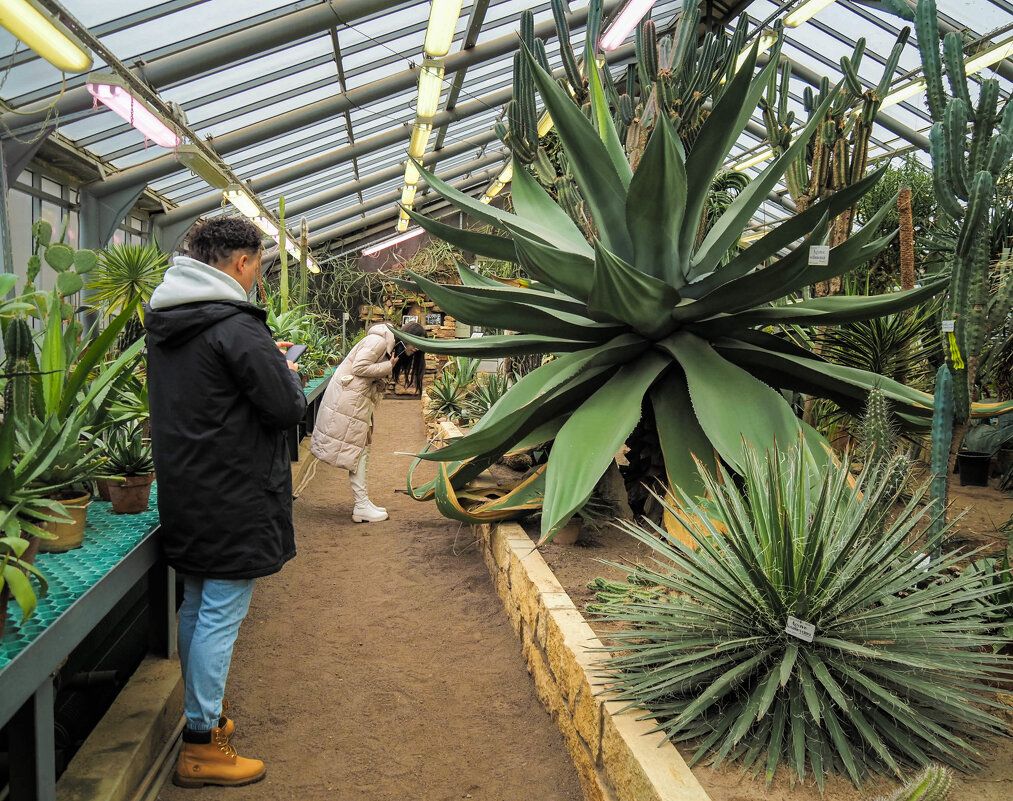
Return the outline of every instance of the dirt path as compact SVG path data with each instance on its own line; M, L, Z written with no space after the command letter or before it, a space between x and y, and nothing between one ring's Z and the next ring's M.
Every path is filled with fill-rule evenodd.
M240 789L183 790L167 784L157 797L166 801L225 798L247 801L396 801L446 801L470 798L483 801L581 801L578 779L557 729L538 702L516 640L468 531L439 516L433 503L419 504L392 490L403 485L409 459L391 453L416 449L424 440L417 400L387 400L378 407L369 481L373 502L387 507L392 519L380 524L352 524L347 472L319 465L315 479L294 505L299 556L277 575L260 581L236 648L228 691L237 726L234 742L242 754L265 759L269 771L264 782Z

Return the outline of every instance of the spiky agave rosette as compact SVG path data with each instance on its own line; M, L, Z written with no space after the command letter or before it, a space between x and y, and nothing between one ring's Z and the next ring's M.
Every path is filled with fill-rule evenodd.
M697 247L696 239L707 191L752 112L778 59L775 50L767 67L754 76L755 46L712 110L688 155L663 114L634 173L617 137L597 71L590 70L592 109L590 120L527 52L523 55L557 131L573 175L593 219L596 236L589 243L573 221L520 164L515 165L512 189L514 214L486 205L458 192L419 166L430 187L465 213L510 235L502 236L457 229L407 211L422 228L464 250L521 265L533 280L532 287L508 287L462 268L461 286L437 284L413 275L413 286L458 320L522 333L460 341L420 340L396 331L399 337L432 353L486 358L548 352L558 357L523 378L460 440L419 457L440 462L438 478L423 487L409 486L414 498L435 499L443 515L471 522L497 520L542 506L542 541L551 537L587 501L595 485L640 418L643 402L653 404L669 482L693 492L701 488L693 456L713 469L718 457L737 471L743 466L743 443L764 450L805 437L814 460L826 459L823 438L797 418L778 389L793 389L830 398L857 414L869 388L877 384L908 424L929 425L932 398L875 374L830 364L762 330L769 325L828 325L866 319L904 309L931 297L946 285L943 277L914 290L876 297L834 297L771 305L808 285L848 272L875 255L893 236L876 237L888 205L847 241L831 250L828 266L809 267L809 245L823 243L829 221L860 198L882 175L878 171L779 225L723 266L722 259L793 160L800 157L824 110L818 108L806 130L735 198ZM466 484L507 451L552 440L548 464L503 498L468 495Z
M897 515L889 512L898 496L889 469L868 468L851 487L850 464L831 465L815 483L803 454L797 451L766 456L747 453L740 488L725 471L705 476L708 499L700 504L679 490L672 509L695 538L696 550L664 534L623 522L624 529L652 549L655 558L635 567L632 577L640 594L635 603L604 603L598 609L612 626L604 638L611 653L602 667L619 699L650 710L667 739L693 742L694 762L709 757L714 765L733 760L766 773L768 782L783 763L801 780L811 775L822 788L825 774L843 772L858 786L872 771L902 775L903 767L940 761L966 771L981 762L980 739L1005 734L994 684L1013 675L1010 658L992 650L1006 641L995 633L994 567L955 575L952 569L969 555L955 550L930 559L925 554L933 537L925 522L940 513L924 503L927 487L920 488ZM789 626L790 617L813 627Z

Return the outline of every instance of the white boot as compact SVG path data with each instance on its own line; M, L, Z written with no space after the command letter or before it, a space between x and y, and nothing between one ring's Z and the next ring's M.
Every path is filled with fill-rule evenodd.
M366 447L361 456L355 472L350 472L350 484L354 500L354 505L352 515L353 522L378 522L388 519L388 515L386 509L376 506L369 500L367 490L368 460L369 453Z

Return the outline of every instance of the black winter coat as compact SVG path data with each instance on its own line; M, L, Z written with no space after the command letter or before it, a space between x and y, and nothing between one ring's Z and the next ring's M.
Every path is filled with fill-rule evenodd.
M248 579L275 573L295 555L290 458L285 432L303 418L307 403L297 374L288 368L265 323L266 313L247 302L224 300L197 302L146 312L148 379L152 442L158 488L161 544L169 564L182 573L205 578Z

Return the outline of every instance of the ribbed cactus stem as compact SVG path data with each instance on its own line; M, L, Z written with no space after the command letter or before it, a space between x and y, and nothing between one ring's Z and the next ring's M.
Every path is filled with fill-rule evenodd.
M988 157L989 145L997 119L997 106L999 94L999 85L997 80L993 79L982 80L979 92L979 100L975 113L973 128L973 136L970 147L969 162L969 169L973 174L985 168ZM997 171L990 170L994 175L998 175Z
M943 88L942 75L942 64L939 52L938 21L935 0L919 0L915 12L915 20L918 43L927 88L926 92L930 111L933 121L941 121L944 114L946 105L946 95Z
M954 194L961 199L968 200L969 178L965 161L966 133L968 118L968 105L958 98L952 98L948 103L945 111L943 123L944 138L947 150L947 163L949 179Z
M881 465L888 461L892 456L895 448L895 433L890 420L890 414L887 401L881 389L874 387L868 392L862 423L862 447L869 461L874 464Z
M954 380L949 367L945 363L939 367L936 376L934 394L934 404L931 433L930 481L930 500L934 505L935 516L930 526L930 541L938 554L940 546L939 539L945 523L946 493L947 479L950 467L950 456L954 419Z
M564 0L550 0L556 27L560 53L566 77L575 90L579 90L582 82L576 59L570 41L569 28L566 21L566 9Z
M932 764L927 766L913 779L901 788L892 793L876 801L945 801L949 796L952 780L952 774L950 770L940 765Z
M10 420L26 420L31 416L32 406L32 357L35 351L30 328L25 319L18 317L11 320L4 337L4 343L6 356L4 371L7 377L7 383L4 390L4 409Z

